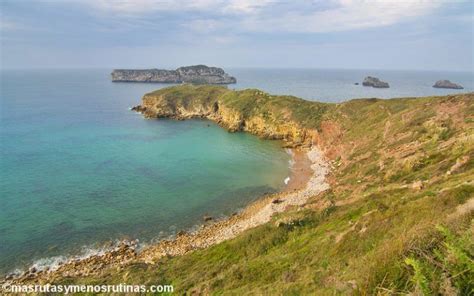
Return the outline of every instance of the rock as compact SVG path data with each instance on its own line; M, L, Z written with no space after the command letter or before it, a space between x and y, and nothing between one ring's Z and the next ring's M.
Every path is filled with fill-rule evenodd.
M231 84L236 83L236 79L223 71L223 69L215 67L210 67L203 65L191 66L181 67L175 70L151 69L144 69L140 70L130 69L116 69L112 71L111 76L113 82L147 82L170 83L184 83L207 84Z
M215 67L208 67L204 65L193 66L181 67L176 70L180 77L183 82L191 83L208 84L229 84L236 83L236 78L232 77L225 73L223 69Z
M142 106L138 105L136 106L135 106L130 109L131 111L140 112L144 111L144 108Z
M455 164L448 170L446 174L449 175L450 175L458 171L459 171L459 169L469 162L470 159L469 155L466 155L457 159Z
M452 82L448 80L439 80L432 86L435 88L439 88L456 89L462 89L464 88L460 85Z
M386 82L381 81L379 78L370 76L367 76L362 83L363 86L370 86L376 88L389 88L389 84Z
M423 189L424 185L423 187L423 182L419 180L417 181L415 181L412 185L412 189L416 190L420 190Z
M276 199L272 200L273 205L274 204L278 204L282 202L283 201L279 199Z
M8 274L5 278L5 280L10 280L14 279L14 276L16 276L12 273Z
M206 222L211 221L214 219L210 216L206 215L203 217L203 220Z

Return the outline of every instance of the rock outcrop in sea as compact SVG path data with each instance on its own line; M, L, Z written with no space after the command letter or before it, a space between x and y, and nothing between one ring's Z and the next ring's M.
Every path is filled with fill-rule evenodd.
M183 83L206 84L231 84L236 83L236 78L229 75L223 69L215 67L210 67L203 65L191 66L181 67L175 70L151 69L142 69L138 70L134 69L116 69L112 71L111 76L113 82L146 82L169 83Z
M377 77L367 76L362 83L363 86L370 86L376 88L389 88L389 84L386 82L382 81L378 78Z
M435 88L439 88L456 89L462 89L464 88L460 85L452 82L448 80L439 80L432 86Z

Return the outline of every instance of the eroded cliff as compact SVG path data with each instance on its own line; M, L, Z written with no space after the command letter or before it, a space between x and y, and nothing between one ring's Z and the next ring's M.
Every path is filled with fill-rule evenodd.
M197 86L186 85L177 87L162 89L145 95L142 100L142 104L132 109L141 112L148 118L171 118L175 119L204 118L214 121L231 132L242 131L248 132L267 139L276 139L283 140L286 147L311 146L316 136L321 117L331 105L322 103L310 102L292 96L272 96L264 92L252 89L239 91L233 91L223 87Z

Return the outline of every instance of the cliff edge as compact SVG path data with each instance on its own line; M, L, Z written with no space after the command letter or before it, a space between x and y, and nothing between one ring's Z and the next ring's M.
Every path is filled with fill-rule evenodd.
M311 146L315 130L318 126L319 120L331 105L329 104L306 101L292 96L273 96L259 90L251 89L236 91L217 86L198 86L187 85L183 86L166 88L144 95L141 105L137 106L131 109L143 113L146 118L171 118L175 119L204 118L214 121L231 132L242 131L249 132L266 139L283 140L286 147Z

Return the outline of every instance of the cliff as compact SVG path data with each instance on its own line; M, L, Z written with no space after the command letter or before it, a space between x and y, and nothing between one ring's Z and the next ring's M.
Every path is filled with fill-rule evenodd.
M204 65L181 67L175 70L149 69L136 70L126 69L115 69L111 74L112 82L146 82L169 83L183 83L206 84L229 84L236 83L236 79L225 73L223 69L215 67L208 67Z
M231 132L246 131L267 139L276 139L283 140L286 146L290 147L303 146L310 146L321 116L332 105L321 103L311 102L290 96L272 96L264 92L254 89L239 91L233 91L222 87L200 86L193 86L187 85L178 87L166 88L144 95L141 105L134 107L133 110L141 112L148 118L172 118L176 119L199 118L205 118L216 122Z

